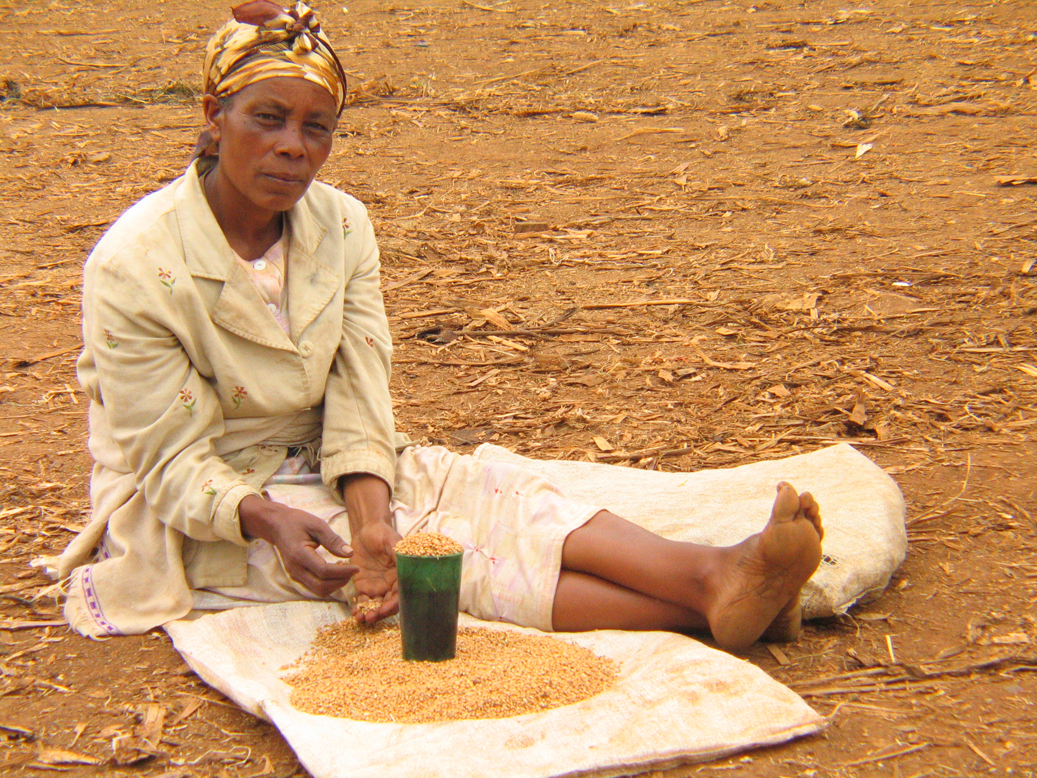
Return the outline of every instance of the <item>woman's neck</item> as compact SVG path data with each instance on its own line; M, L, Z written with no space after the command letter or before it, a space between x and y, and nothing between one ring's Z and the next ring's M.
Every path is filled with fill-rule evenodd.
M283 212L263 209L241 196L229 182L221 176L218 164L202 178L202 186L207 202L232 249L245 260L251 261L263 256L281 237L283 232Z

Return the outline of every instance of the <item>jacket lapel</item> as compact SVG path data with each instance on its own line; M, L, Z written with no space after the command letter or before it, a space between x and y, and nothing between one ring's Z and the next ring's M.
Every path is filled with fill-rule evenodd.
M228 278L224 283L222 291L211 314L214 323L246 339L269 347L294 352L298 352L295 345L267 308L255 286L244 270L234 261Z
M251 280L240 266L205 198L194 163L189 168L175 196L179 227L186 265L192 276L224 282L221 293L211 312L212 322L243 338L268 347L294 352L298 350L267 308Z
M287 260L288 272L288 309L291 332L294 340L299 340L305 330L324 309L344 284L340 272L336 272L319 259L319 248L328 230L315 219L305 196L289 212L291 228L291 238Z

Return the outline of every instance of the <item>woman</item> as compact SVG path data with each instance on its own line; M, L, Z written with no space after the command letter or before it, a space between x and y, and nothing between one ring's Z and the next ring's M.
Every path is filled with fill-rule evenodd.
M434 447L397 449L388 386L391 344L379 288L377 246L365 209L357 200L313 180L329 154L345 95L345 75L313 12L300 2L289 12L266 0L241 5L207 46L203 108L206 125L197 158L185 175L128 210L100 241L85 266L83 351L78 374L90 401L93 520L62 554L61 575L70 579L65 613L72 627L89 636L138 633L220 600L277 601L329 597L347 601L364 622L384 618L398 609L393 543L417 530L443 531L466 546L461 608L477 616L558 631L606 628L710 630L721 647L741 650L761 636L791 640L799 631L799 590L820 563L821 523L815 500L780 483L772 517L762 532L731 548L714 548L664 540L603 510L568 500L549 484L512 466L484 463ZM378 607L360 612L356 604L370 600Z

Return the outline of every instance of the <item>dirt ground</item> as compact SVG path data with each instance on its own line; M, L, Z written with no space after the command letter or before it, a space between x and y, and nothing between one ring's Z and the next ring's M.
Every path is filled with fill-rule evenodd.
M1037 511L1037 14L1029 0L986 2L813 2L450 0L431 2L350 1L319 6L351 78L352 98L323 177L367 202L383 247L385 295L397 346L393 387L399 426L415 437L465 450L488 440L534 457L594 460L670 471L725 467L851 442L895 476L907 497L910 553L885 595L845 616L809 624L800 642L775 650L758 644L745 657L799 692L832 723L817 737L659 775L834 776L1034 775L1037 758L1037 564L1034 516ZM85 401L76 384L81 264L102 232L127 206L183 171L199 127L198 93L205 40L227 14L226 4L167 0L0 2L0 474L0 775L288 776L305 774L276 730L233 707L186 668L162 632L92 643L63 629L51 585L29 562L61 551L88 513Z

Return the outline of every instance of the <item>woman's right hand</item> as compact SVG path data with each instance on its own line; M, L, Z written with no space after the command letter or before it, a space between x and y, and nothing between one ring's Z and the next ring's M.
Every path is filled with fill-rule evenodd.
M253 495L248 495L239 502L238 512L243 535L265 540L276 548L286 572L293 579L321 598L326 598L343 586L360 571L356 564L329 563L316 552L322 546L335 556L346 559L354 556L354 551L326 522L311 514Z

